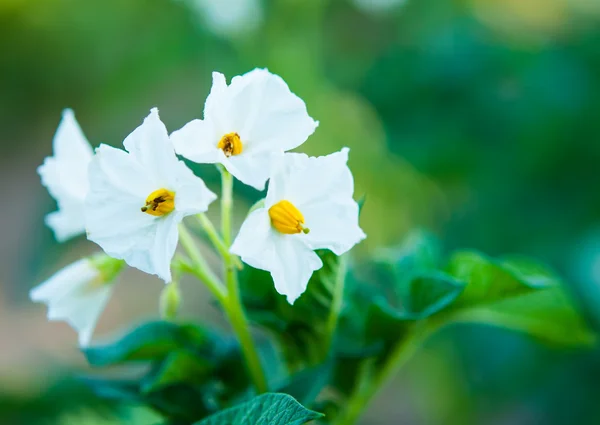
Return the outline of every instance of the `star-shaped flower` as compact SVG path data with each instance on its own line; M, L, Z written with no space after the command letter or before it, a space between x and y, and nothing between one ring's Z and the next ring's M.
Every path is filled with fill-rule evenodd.
M65 109L53 140L53 156L46 158L38 170L42 183L57 202L58 210L47 215L45 219L46 223L53 231L57 240L62 242L85 232L84 211L84 202L88 189L88 181L87 177L88 167L93 155L93 151L76 120L73 111L69 109Z
M33 301L48 304L48 320L66 320L79 334L79 344L83 347L88 345L97 322L112 292L114 278L121 270L124 264L121 260L114 259L103 254L90 258L81 259L59 271L45 282L30 291L30 297Z
M105 145L99 147L89 169L90 190L86 199L85 209L88 238L101 246L107 254L115 258L123 259L131 266L151 274L156 274L166 282L171 280L170 264L178 242L178 225L185 216L206 211L209 204L217 197L206 186L175 154L166 129L159 117L157 109L153 109L143 123L126 138L123 144L127 152Z
M284 80L264 69L256 69L248 73L234 78L228 86L224 75L217 72L213 73L213 85L205 104L203 120L195 119L170 136L178 154L198 163L220 163L239 180L262 191L270 173L274 155L293 149L305 142L319 124L308 115L304 101L291 92Z
M323 264L314 249L328 249L337 255L341 255L349 250L357 243L366 237L358 224L359 212L358 204L353 200L353 177L347 165L348 149L344 148L339 152L323 157L309 157L304 154L285 154L271 177L264 207L255 210L248 216L230 250L248 264L256 268L269 271L273 278L276 290L287 297L288 302L292 303L305 291L312 272L321 268Z

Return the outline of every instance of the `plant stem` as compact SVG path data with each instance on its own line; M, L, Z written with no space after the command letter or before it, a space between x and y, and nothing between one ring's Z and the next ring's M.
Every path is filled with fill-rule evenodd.
M393 349L383 366L374 377L369 373L360 373L359 378L352 393L346 402L346 407L334 421L334 425L353 425L360 417L364 413L364 409L372 399L396 374L407 362L422 344L435 330L431 327L417 327L410 333L403 338ZM371 360L367 360L364 362L371 362Z
M347 261L346 256L343 255L339 257L339 263L337 272L335 277L333 297L331 301L331 306L327 322L327 332L328 338L326 350L329 352L337 326L342 307L347 267Z
M256 389L258 393L262 393L267 392L268 388L265 376L261 362L249 329L249 324L242 305L240 296L235 263L236 257L228 251L231 244L231 218L233 179L232 175L224 168L221 170L222 182L221 213L221 219L223 242L226 248L222 254L224 261L224 273L228 295L223 306L241 346L249 373Z
M220 303L225 303L227 298L227 291L220 280L214 274L206 262L199 250L191 235L185 226L182 223L179 227L179 237L182 245L189 256L193 264L188 264L182 261L179 262L182 268L196 276L200 280L204 282Z
M224 258L229 254L228 247L221 238L214 226L211 220L207 217L205 213L201 213L196 216L200 224L206 233L211 242L220 255ZM242 265L238 258L234 257L235 264L238 269L242 269Z

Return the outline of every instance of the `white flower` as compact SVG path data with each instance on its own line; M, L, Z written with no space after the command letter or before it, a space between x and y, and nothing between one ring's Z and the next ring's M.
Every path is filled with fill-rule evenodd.
M129 265L151 274L155 274L167 282L171 280L170 264L178 242L178 225L185 216L206 211L209 204L217 197L206 186L183 162L177 159L165 128L159 117L157 109L153 109L144 122L125 139L124 146L127 152L105 145L99 147L89 169L90 190L86 199L85 209L88 238L101 246L108 255L125 260Z
M256 69L241 76L234 77L228 87L223 74L213 72L213 84L204 108L204 120L195 119L170 136L178 154L198 163L220 163L239 180L262 191L270 174L273 155L293 149L302 144L314 131L318 124L308 115L305 103L298 97L292 93L282 78L269 72L265 69Z
M30 291L30 297L33 301L48 304L48 320L66 320L79 334L79 343L83 348L89 344L97 321L107 302L112 292L113 280L122 268L123 262L104 255L88 259L82 259L62 269L45 282Z
M85 229L84 220L84 202L88 187L87 170L93 154L92 148L83 133L75 118L73 111L69 109L65 109L60 123L53 140L53 152L54 156L46 158L43 164L38 168L38 172L41 177L42 183L48 190L52 197L57 201L59 210L47 215L45 221L53 231L57 240L61 242L83 233Z
M340 256L366 237L358 225L359 207L353 199L353 177L347 165L348 149L344 148L339 152L323 157L309 157L303 154L285 154L278 168L271 177L264 207L253 211L244 222L230 252L240 256L242 260L253 267L269 271L273 278L276 290L287 297L288 302L292 304L305 290L312 272L321 268L323 263L313 250L318 249L328 249Z

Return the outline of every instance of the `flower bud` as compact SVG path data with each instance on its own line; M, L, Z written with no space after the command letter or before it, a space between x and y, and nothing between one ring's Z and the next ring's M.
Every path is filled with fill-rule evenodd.
M176 318L181 302L181 296L180 291L178 285L176 281L172 281L172 282L166 285L163 290L160 296L159 305L160 314L163 319L168 320L172 320Z

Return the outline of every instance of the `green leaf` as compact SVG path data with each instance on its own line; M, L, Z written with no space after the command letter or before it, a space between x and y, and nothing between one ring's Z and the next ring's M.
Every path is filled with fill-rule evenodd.
M301 403L305 405L312 404L325 386L328 384L333 371L331 360L320 365L309 369L305 369L289 378L285 386L279 389L278 392L286 393L292 396Z
M213 370L215 366L213 362L207 359L191 353L183 351L177 351L168 355L165 360L159 363L153 372L146 376L141 387L142 392L147 393L152 392L167 386L179 383L203 383Z
M587 326L573 305L571 301L560 288L548 288L504 299L487 305L460 310L452 316L452 321L457 322L487 324L523 332L547 343L565 345L586 345L593 344L596 340L596 336Z
M323 416L319 413L306 409L292 397L286 394L268 393L254 398L249 401L217 413L201 421L195 423L194 425L300 425Z
M431 235L422 231L416 231L408 235L400 246L383 251L377 259L376 269L379 280L378 285L393 289L384 296L376 297L369 307L366 328L367 340L372 341L382 340L393 343L404 335L417 320L425 319L441 311L454 301L464 289L465 283L437 269L441 258L441 250L439 242Z
M546 268L528 259L518 258L494 260L475 252L459 252L452 257L447 268L448 273L464 281L466 286L463 292L445 313L447 322L464 322L489 324L523 332L546 342L564 345L592 344L597 338L589 328L560 284L560 279Z
M102 366L113 365L125 362L151 360L164 358L173 351L186 347L196 350L211 343L212 336L203 328L189 324L182 325L169 322L158 321L145 323L129 332L115 342L107 345L90 347L82 350L91 366Z

